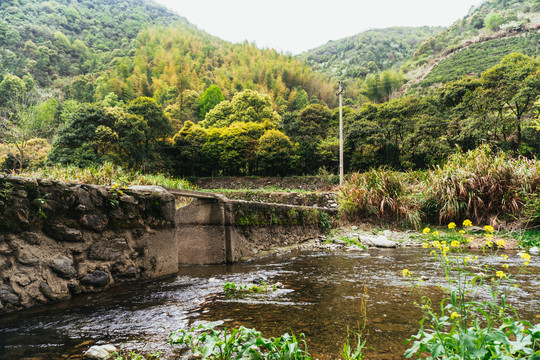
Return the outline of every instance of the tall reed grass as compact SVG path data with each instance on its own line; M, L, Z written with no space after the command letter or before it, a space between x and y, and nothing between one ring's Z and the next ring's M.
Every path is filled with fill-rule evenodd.
M483 145L473 151L455 153L443 164L425 172L401 173L382 168L364 173L353 173L341 188L340 197L342 214L350 219L377 219L407 222L417 227L423 222L434 222L445 223L469 219L476 223L487 223L508 227L526 227L540 222L540 162L535 159L515 158L488 145Z
M112 186L114 184L125 187L135 185L157 185L169 188L189 189L194 187L186 180L178 178L171 178L161 174L144 174L134 171L127 171L111 163L105 163L102 165L95 165L85 168L79 168L75 166L65 165L57 165L26 171L20 174L22 176L51 179L68 182L76 182L89 184L104 185Z

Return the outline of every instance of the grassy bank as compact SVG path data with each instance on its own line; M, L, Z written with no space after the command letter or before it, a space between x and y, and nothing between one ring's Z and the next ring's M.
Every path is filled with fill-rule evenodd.
M377 219L381 221L397 222L419 228L422 223L439 223L458 222L469 219L478 224L485 223L510 229L527 228L540 224L540 163L536 159L516 158L485 145L471 151L452 155L445 163L426 172L402 173L384 169L372 170L365 173L355 173L350 176L340 191L339 198L343 216L350 220L362 220Z
M169 188L190 189L194 187L187 180L179 178L174 178L161 174L144 174L134 171L126 171L121 167L108 163L104 163L106 164L93 166L86 168L80 168L75 166L63 165L58 165L24 171L20 176L51 179L59 181L111 186L116 184L122 187L136 185L156 185Z

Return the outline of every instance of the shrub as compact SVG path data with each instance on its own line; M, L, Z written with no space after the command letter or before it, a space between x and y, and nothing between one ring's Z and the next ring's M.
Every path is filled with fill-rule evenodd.
M530 204L538 199L535 195L540 185L540 167L536 160L531 160L521 157L516 159L505 153L494 150L490 145L483 145L478 148L467 152L453 154L444 165L436 167L428 173L425 184L426 191L423 195L423 204L433 203L437 209L439 222L462 220L468 218L477 223L488 221L491 223L516 221L522 223L534 222L540 218L535 204Z
M373 217L384 220L393 219L398 219L407 221L417 227L420 223L420 215L416 201L413 195L414 189L418 186L418 182L412 173L402 173L384 169L373 169L365 173L353 173L341 188L339 196L342 214L351 219L364 219Z

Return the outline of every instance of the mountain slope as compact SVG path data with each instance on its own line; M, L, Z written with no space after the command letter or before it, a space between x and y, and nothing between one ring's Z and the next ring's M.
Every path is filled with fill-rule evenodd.
M434 83L451 81L470 73L479 74L500 61L505 56L512 52L520 52L533 56L540 56L537 31L540 27L540 0L490 0L484 2L477 8L473 8L466 17L458 20L447 29L423 42L418 48L404 67L409 73L411 84L420 84L425 87Z
M370 30L352 36L328 43L299 55L299 58L304 59L314 69L334 78L341 79L364 77L368 74L388 69L394 67L398 67L410 58L420 43L441 31L443 27L393 27L391 28Z
M139 31L149 25L158 24L164 25L187 21L179 16L170 12L164 7L147 0L114 1L102 0L56 1L30 0L3 0L0 5L0 52L1 64L0 73L10 73L21 77L26 74L32 74L41 86L49 86L57 78L79 75L106 68L114 57L128 54Z

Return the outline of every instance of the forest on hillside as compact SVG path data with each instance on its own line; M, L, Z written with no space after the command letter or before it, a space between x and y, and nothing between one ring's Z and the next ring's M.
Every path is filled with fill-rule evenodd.
M13 0L1 5L0 35L2 63L0 74L0 164L6 172L52 164L68 164L85 167L107 162L145 172L162 172L177 176L276 175L336 173L338 165L338 136L337 81L312 69L305 61L267 49L261 50L251 43L232 44L199 30L183 19L148 1L114 2L121 7L113 8L110 1L63 1ZM364 50L382 61L375 70L385 70L357 78L362 84L346 84L344 117L345 123L345 170L349 172L384 166L399 170L422 170L440 163L452 153L490 143L514 154L532 157L540 152L539 125L538 121L540 85L539 59L533 51L528 55L517 52L498 58L485 56L484 69L473 75L464 76L475 62L464 56L453 58L455 72L434 73L435 79L443 75L445 84L398 97L394 96L406 80L401 72L390 68L393 61L402 62L420 35L434 31L427 28L411 31L398 28L361 35ZM382 46L399 38L403 45L390 63L386 51L394 46ZM508 51L527 45L534 49L534 33L520 38ZM488 55L493 52L489 41L469 48ZM488 6L489 11L502 11ZM353 46L345 41L340 45Z

